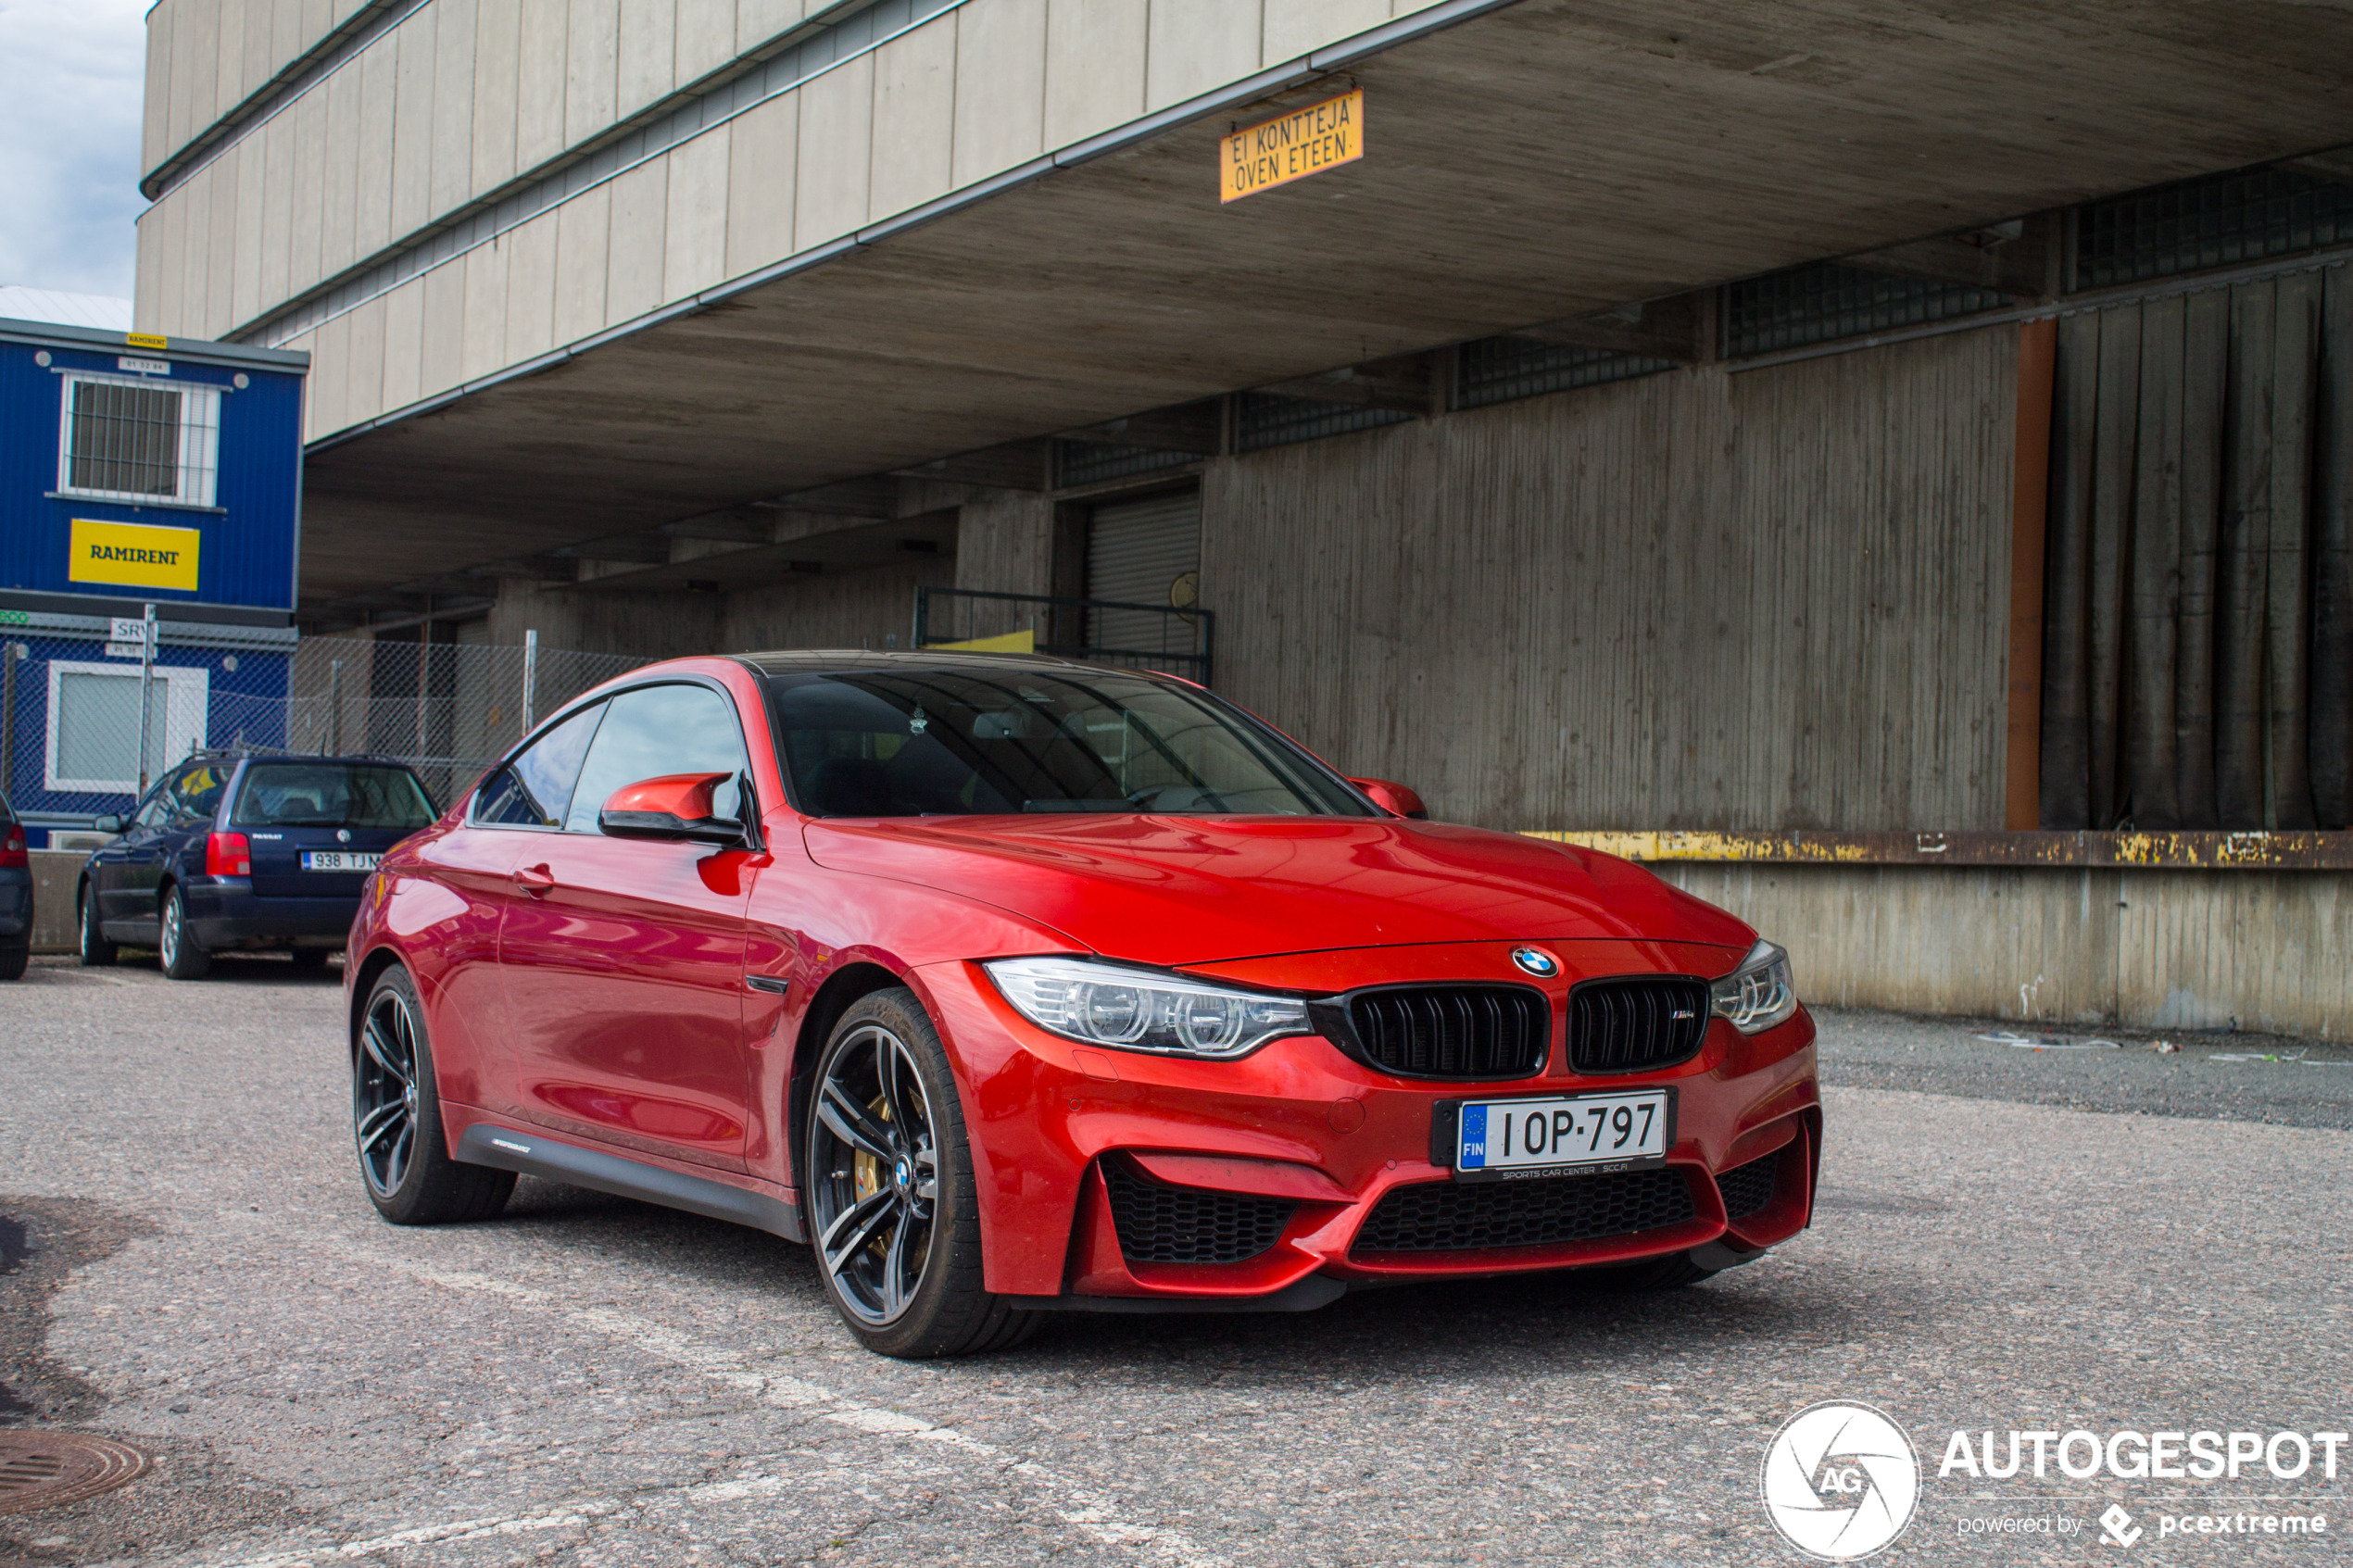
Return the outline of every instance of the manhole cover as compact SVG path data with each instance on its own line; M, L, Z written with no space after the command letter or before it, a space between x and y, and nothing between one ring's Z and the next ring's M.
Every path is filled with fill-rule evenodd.
M117 1441L78 1433L0 1429L0 1514L24 1512L74 1502L131 1482L150 1468L150 1456Z

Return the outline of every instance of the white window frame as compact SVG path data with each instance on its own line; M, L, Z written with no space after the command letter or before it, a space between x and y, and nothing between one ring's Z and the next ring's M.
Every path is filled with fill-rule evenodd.
M150 782L205 743L208 721L209 669L185 666L154 665L155 688L150 700L165 703L163 755L149 758ZM56 793L138 795L137 779L94 780L60 776L58 753L63 677L72 674L96 675L136 681L139 667L122 662L52 660L49 664L44 774L44 789Z
M75 497L147 505L212 508L216 503L219 451L220 388L213 384L157 376L130 375L76 370L60 372L60 406L57 449L57 494ZM82 383L147 388L164 387L181 394L178 455L174 494L169 495L75 486L70 483L75 384Z

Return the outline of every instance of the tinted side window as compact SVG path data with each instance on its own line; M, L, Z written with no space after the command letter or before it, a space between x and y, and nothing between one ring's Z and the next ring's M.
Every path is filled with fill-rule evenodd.
M209 764L202 764L185 771L172 780L164 794L171 825L177 827L191 825L212 818L220 803L227 776L225 771Z
M557 725L486 780L477 795L473 822L495 825L560 826L586 751L607 706L601 703L583 709Z
M739 778L746 763L738 723L731 701L706 687L668 684L624 692L610 699L608 716L589 749L565 823L568 832L597 832L600 809L612 793L634 782L672 774L725 771ZM714 791L714 815L740 820L740 785L732 781Z

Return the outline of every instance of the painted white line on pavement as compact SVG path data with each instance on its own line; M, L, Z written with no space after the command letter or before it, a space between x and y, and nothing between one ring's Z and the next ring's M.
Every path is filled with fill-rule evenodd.
M582 1327L630 1344L648 1354L691 1369L722 1386L780 1409L818 1409L827 1422L880 1437L905 1437L953 1447L979 1458L1004 1459L1003 1450L961 1432L895 1410L869 1405L802 1379L767 1375L736 1352L692 1339L660 1323L604 1308L569 1308L548 1292L472 1272L431 1266L342 1242L308 1236L304 1245L455 1291L485 1295L560 1316ZM236 1568L301 1568L323 1559L351 1560L407 1546L560 1528L665 1500L717 1502L775 1493L791 1484L780 1477L760 1476L710 1483L649 1494L640 1500L587 1499L540 1514L472 1520L422 1526L307 1552L282 1553L237 1563ZM1122 1520L1117 1499L1078 1487L1034 1461L1019 1461L1007 1468L1041 1487L1060 1493L1067 1506L1047 1503L1059 1519L1100 1544L1137 1550L1178 1568L1229 1568L1227 1562L1178 1531Z

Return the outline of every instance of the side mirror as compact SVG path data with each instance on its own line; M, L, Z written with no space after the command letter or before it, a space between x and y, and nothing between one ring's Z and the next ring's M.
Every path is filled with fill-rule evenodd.
M741 822L713 816L714 789L736 776L729 771L661 776L627 784L609 797L599 815L599 828L612 836L724 844L740 844L746 835Z
M1379 807L1396 816L1427 821L1428 813L1424 802L1415 791L1402 784L1375 778L1353 778L1348 781L1360 789Z
M93 831L120 835L126 828L126 819L120 813L101 814L94 818L92 825Z

